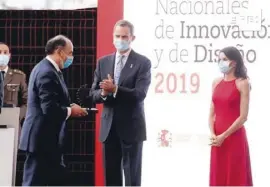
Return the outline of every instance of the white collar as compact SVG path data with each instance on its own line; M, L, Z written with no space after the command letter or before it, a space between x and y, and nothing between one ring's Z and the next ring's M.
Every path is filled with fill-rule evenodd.
M5 72L5 75L8 71L8 68L10 67L6 66L7 67L3 70L1 70Z
M53 60L48 56L46 56L46 59L50 61L55 68L56 70L61 72L60 68L59 67L54 60Z
M127 57L128 57L131 51L131 47L126 53L122 54L120 54L117 50L116 55L117 59L118 58L122 56Z

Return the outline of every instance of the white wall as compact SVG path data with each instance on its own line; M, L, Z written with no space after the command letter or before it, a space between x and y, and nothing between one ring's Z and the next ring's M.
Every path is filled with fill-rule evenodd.
M270 165L269 136L270 129L269 124L270 87L269 82L269 52L270 24L269 1L263 0L225 0L219 1L210 0L124 0L124 18L134 23L136 39L133 44L134 50L150 58L153 66L152 73L152 82L145 102L148 140L144 144L142 176L142 186L207 186L209 179L209 165L210 157L208 117L211 95L211 85L214 78L221 75L218 70L217 63L208 62L217 58L213 51L231 45L236 46L245 53L244 57L252 85L249 118L246 125L250 149L253 178L255 186L270 186L269 175L265 170ZM188 37L187 28L181 25L181 20L187 26L194 25L197 29L204 24L214 35L207 37L204 32L201 38ZM163 138L170 143L168 147L160 146L162 130L168 130L168 134ZM245 32L243 37L242 32L235 38L232 33L238 29ZM248 63L255 56L248 52L252 50L256 52L256 62ZM248 9L238 8L244 2L248 3ZM244 36L252 36L253 32L248 30L260 30L255 32L255 37L248 39ZM213 8L206 8L205 4L210 2L214 3ZM196 50L197 45L205 46L207 51L200 49ZM253 18L255 21L258 15L257 23L246 18ZM165 6L169 7L167 13L163 10ZM200 62L195 59L202 59L205 55L205 59ZM232 24L236 18L237 25ZM164 79L160 85L162 75ZM163 32L163 38L159 37ZM262 8L262 19L260 12ZM159 26L163 22L163 27Z

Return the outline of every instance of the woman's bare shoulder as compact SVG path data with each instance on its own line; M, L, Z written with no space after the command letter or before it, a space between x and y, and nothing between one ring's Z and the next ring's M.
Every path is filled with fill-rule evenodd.
M218 77L214 79L212 83L212 88L214 89L223 79L223 77Z

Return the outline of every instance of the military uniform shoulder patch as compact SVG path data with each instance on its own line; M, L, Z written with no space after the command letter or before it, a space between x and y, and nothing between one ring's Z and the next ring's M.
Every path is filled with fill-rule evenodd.
M18 74L25 75L25 73L20 70L16 69L14 69L13 72Z

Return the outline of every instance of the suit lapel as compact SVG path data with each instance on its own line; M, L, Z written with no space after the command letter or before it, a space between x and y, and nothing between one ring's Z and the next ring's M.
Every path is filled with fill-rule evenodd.
M56 73L59 80L59 82L63 91L64 94L69 101L70 103L70 98L68 90L65 83L64 79L61 78L58 71L56 69L51 62L47 59L46 60L47 62L55 73Z
M115 62L116 54L115 53L113 54L109 57L109 61L108 66L107 66L109 70L109 74L111 75L112 79L114 79L114 70ZM107 79L107 74L106 77Z
M64 80L65 79L61 77L58 73L59 72L57 72L60 83L63 91L67 98L68 98L68 99L70 103L70 98L69 94L68 89Z
M4 86L5 86L10 82L11 82L13 74L12 70L10 69L12 68L8 68L8 70L5 76L4 81Z
M67 98L68 98L69 102L71 101L69 93L68 88L67 88L65 83L63 79L61 83L62 85L62 87ZM62 82L63 82L63 83L62 84Z
M134 56L134 52L132 49L129 55L125 65L121 72L121 74L119 80L119 85L122 84L122 83L126 78L129 74L132 69L132 67L131 69L133 62L134 64L133 54Z

